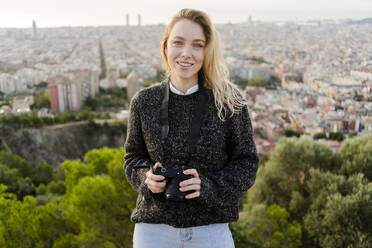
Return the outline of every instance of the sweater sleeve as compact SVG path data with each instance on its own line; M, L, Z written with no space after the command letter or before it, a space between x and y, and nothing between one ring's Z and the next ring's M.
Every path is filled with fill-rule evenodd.
M138 93L132 100L130 104L128 121L127 136L125 144L124 167L125 172L127 179L134 189L139 193L143 194L149 193L149 189L145 183L146 173L153 164L149 157L143 137L142 132L140 114L140 106L138 100ZM148 168L135 168L138 167L145 167L148 166Z
M229 121L230 134L227 146L229 158L223 169L203 174L199 174L201 181L201 190L199 200L203 202L207 205L222 206L228 203L237 203L244 193L254 184L259 161L252 133L252 127L247 106L244 106L240 112L240 113L233 115Z

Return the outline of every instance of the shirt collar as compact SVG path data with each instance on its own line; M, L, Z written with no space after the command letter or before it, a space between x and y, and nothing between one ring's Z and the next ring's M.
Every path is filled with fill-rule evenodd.
M173 86L172 82L170 82L170 90L174 93L180 95L189 95L198 91L199 87L199 85L197 84L188 89L186 93L184 93L180 91Z

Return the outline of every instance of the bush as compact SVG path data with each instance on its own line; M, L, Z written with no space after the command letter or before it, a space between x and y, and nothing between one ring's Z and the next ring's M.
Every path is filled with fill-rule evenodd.
M58 195L64 195L66 190L65 185L63 181L53 181L49 183L47 187L47 192Z
M320 133L318 133L314 134L313 138L317 140L318 139L326 139L327 137L326 133L322 132Z

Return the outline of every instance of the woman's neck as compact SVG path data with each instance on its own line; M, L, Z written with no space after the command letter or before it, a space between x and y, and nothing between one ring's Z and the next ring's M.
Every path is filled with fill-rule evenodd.
M181 80L173 79L171 76L171 81L172 83L175 88L183 93L186 93L188 90L189 89L194 86L198 83L198 81L197 79L189 80Z

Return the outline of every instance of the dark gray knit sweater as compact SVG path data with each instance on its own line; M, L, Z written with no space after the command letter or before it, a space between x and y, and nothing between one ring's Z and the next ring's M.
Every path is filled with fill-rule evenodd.
M137 166L146 165L153 165L157 162L161 162L164 167L170 167L174 164L183 165L189 156L187 140L191 127L194 109L197 105L199 91L190 95L182 96L170 92L169 101L169 135L163 146L161 140L160 109L167 81L142 90L135 95L131 102L127 138L125 146L126 153L124 167L128 181L139 194L137 200L136 207L132 214L131 218L133 222L158 223L166 224L176 227L187 227L235 221L238 219L238 200L254 183L258 166L258 158L255 145L252 136L252 129L247 107L244 107L240 113L234 115L223 122L218 118L212 91L206 89L207 101L207 107L201 123L200 137L197 143L195 154L191 154L189 166L197 170L201 181L201 193L200 197L177 202L166 199L164 193L155 194L150 191L145 183L146 173L149 169L133 169Z

